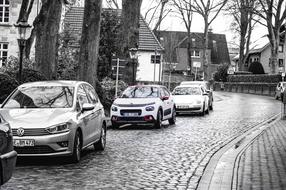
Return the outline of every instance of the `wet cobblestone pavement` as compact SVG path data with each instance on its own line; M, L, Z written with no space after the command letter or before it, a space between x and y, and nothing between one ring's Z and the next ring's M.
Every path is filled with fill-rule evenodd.
M182 115L178 116L176 125L169 125L165 123L164 128L160 129L156 129L148 127L127 127L117 130L112 129L108 130L107 141L107 149L103 152L95 152L90 148L84 151L84 155L80 163L76 164L70 164L63 158L31 158L19 159L16 170L13 175L13 178L0 189L118 189L195 189L206 165L213 154L220 148L236 137L262 121L280 112L280 102L271 97L260 96L219 92L214 92L214 111L210 111L210 114L204 116L190 115Z

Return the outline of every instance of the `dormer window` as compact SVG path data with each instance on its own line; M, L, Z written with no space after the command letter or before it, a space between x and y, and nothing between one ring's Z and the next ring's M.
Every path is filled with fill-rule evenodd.
M283 52L284 48L283 44L280 44L278 48L279 53L280 52Z

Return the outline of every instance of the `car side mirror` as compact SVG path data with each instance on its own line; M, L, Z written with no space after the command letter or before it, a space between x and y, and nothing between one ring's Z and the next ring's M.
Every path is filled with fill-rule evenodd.
M93 104L87 103L83 103L82 108L82 112L93 110L95 107Z
M160 100L164 101L169 99L169 97L168 96L164 96L160 98L162 99Z
M210 93L210 90L204 90L208 93Z

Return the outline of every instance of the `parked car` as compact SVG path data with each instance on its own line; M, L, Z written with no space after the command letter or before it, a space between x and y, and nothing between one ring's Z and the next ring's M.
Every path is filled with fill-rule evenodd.
M276 87L275 90L274 96L276 100L277 98L277 100L280 99L283 101L283 93L285 92L286 86L286 82L279 82Z
M27 83L20 86L5 100L0 111L4 118L10 123L14 138L13 142L14 148L17 152L19 156L70 156L72 162L79 162L81 155L81 150L93 144L96 150L104 150L106 142L106 122L103 107L93 87L89 83L78 81L45 81L43 82L37 82Z
M126 124L154 124L157 128L161 128L163 120L168 120L170 124L175 124L176 120L176 114L175 107L172 95L165 86L157 85L137 85L135 86L130 86L123 92L122 96L116 99L113 103L111 107L111 121L113 127L117 128L121 125Z
M13 145L12 132L9 123L6 122L0 114L0 190L2 185L9 180L12 176L12 174L16 164L17 155L16 151L13 150Z
M207 81L182 81L180 84L180 86L187 85L200 85L204 87L206 92L207 92L209 97L209 101L208 106L209 104L209 110L213 110L213 89L211 87L210 83Z
M198 85L181 85L183 86L179 86L175 87L172 93L175 103L176 107L176 111L178 114L181 113L199 113L202 115L206 114L204 113L209 113L209 99L208 94L202 86Z

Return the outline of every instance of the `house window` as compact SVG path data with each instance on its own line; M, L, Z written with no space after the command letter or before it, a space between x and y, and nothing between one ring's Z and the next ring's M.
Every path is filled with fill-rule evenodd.
M192 46L195 47L196 45L196 39L194 38L192 38Z
M151 55L151 62L152 64L157 63L155 64L160 64L161 59L161 55ZM155 59L155 57L156 57L156 58Z
M0 43L0 67L4 65L7 59L8 55L8 43Z
M8 23L9 21L9 0L0 0L0 23Z
M284 47L281 43L281 45L279 45L278 50L279 52L283 52Z
M279 59L278 61L279 67L284 67L284 61L283 63L284 60L283 59Z
M195 57L199 58L200 56L200 51L196 50L192 51L191 52L191 57Z
M247 60L244 64L245 67L248 67L248 63Z

